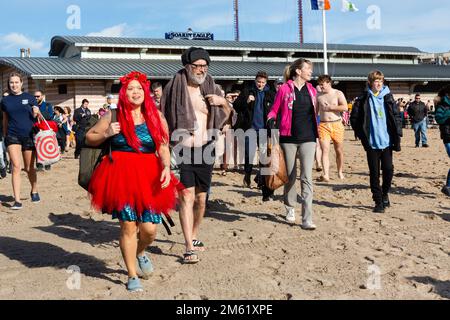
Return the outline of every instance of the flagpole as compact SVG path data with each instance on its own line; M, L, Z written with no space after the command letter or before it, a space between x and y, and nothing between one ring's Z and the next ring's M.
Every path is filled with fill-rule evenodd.
M327 44L327 37L326 18L326 10L322 10L323 20L323 45L324 63L324 74L328 74L328 63Z

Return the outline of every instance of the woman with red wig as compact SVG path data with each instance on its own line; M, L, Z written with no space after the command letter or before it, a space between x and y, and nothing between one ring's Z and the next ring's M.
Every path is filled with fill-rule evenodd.
M153 242L156 236L156 225L162 223L162 214L168 216L170 211L176 207L177 193L181 187L178 181L170 172L170 159L168 131L166 120L156 108L150 94L150 84L146 75L138 72L133 72L120 79L121 87L117 112L117 122L111 124L112 116L109 110L86 135L86 143L91 146L98 146L107 140L111 138L112 160L106 155L95 170L90 181L89 191L93 208L112 215L113 219L119 219L121 228L120 245L127 269L129 278L127 286L129 291L143 291L138 275L146 280L153 270L152 262L145 253L145 249ZM139 230L138 242L136 239Z

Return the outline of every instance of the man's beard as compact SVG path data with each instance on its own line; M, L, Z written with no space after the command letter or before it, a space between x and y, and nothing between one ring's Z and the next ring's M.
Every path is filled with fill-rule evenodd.
M201 85L205 82L207 74L205 73L202 75L198 76L193 73L188 67L187 69L187 73L188 79L192 84L197 85Z

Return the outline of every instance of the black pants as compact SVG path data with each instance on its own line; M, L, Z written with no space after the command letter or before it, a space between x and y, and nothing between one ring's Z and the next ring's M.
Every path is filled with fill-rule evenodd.
M251 176L253 169L253 156L255 155L250 152L250 141L249 137L245 137L245 165L244 167L245 175ZM265 180L264 176L261 176L260 172L258 172L255 178L255 182L257 183L259 189L261 189L263 194L263 197L268 197L273 195L275 191L268 188L267 188L265 184ZM256 147L260 146L259 145L259 136L257 136L257 145ZM258 166L260 171L261 169L261 165L259 164Z
M370 184L373 200L377 203L381 202L383 195L387 195L391 189L391 185L393 178L394 171L392 153L393 155L392 148L387 148L382 150L378 149L376 150L372 149L367 151L367 157L370 173ZM380 186L380 168L382 171L382 175L383 179L382 186Z
M66 133L64 129L63 128L59 128L57 135L57 138L58 144L61 150L61 154L63 154L65 152L66 144Z
M85 134L85 130L83 129L84 130L79 130L75 132L76 141L76 145L75 154L74 154L76 157L80 155L82 147L84 146Z

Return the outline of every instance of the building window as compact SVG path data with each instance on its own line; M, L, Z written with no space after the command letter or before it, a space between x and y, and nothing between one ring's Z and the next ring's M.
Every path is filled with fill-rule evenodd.
M60 84L62 85L58 85L58 94L62 95L66 95L68 91L67 88L67 84Z

